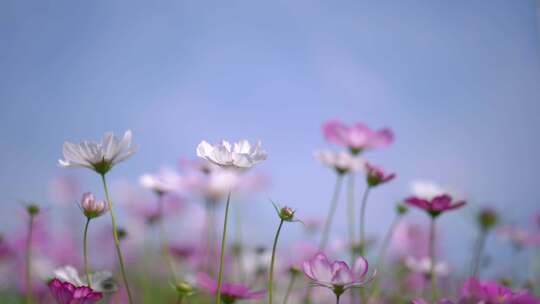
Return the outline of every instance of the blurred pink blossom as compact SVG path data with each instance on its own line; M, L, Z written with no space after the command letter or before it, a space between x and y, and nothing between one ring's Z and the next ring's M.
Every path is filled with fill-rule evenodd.
M388 147L394 140L394 134L390 129L386 128L378 130L374 130L360 122L350 125L345 124L339 120L330 120L323 124L322 128L326 141L346 147L354 151L360 151L378 148Z

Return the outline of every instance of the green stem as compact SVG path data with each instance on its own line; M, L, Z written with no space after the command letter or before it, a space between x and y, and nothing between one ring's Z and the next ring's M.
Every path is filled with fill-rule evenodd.
M359 249L360 256L364 256L365 254L366 241L365 236L365 215L368 198L371 187L367 186L364 192L362 199L361 205L360 222L360 251Z
M430 270L429 272L431 281L432 293L432 301L434 304L438 297L437 282L437 280L435 270L435 266L436 262L435 257L435 221L436 217L432 217L431 221L430 230L430 242L429 246L430 262Z
M220 261L219 271L218 278L218 283L216 295L216 304L220 304L222 299L221 298L222 282L223 278L224 262L225 248L227 232L228 215L229 211L231 194L231 191L229 191L226 204L225 211L223 227L221 246Z
M484 248L487 236L487 231L483 229L482 229L475 243L474 253L473 255L471 271L471 276L473 277L477 277L479 276L479 272L481 261L483 249Z
M183 295L180 294L177 299L176 304L182 304L183 300L184 296L183 298Z
M87 242L87 237L88 229L91 218L87 216L87 219L84 230L83 239L83 249L84 267L84 271L86 276L87 284L89 288L92 288L91 284L91 280L89 271L88 262Z
M162 253L171 273L172 278L176 284L177 279L176 275L177 271L176 272L176 267L170 253L170 245L167 236L165 227L164 218L162 194L158 195L158 200L159 224L158 222L159 228L159 232L161 241Z
M30 215L28 226L28 230L26 246L26 286L27 290L26 297L26 303L29 304L33 302L32 285L32 273L31 269L32 265L31 260L32 262L32 238L34 222L34 215Z
M340 300L340 295L336 295L336 304L339 304Z
M330 207L325 223L322 236L321 242L319 248L320 251L324 251L325 247L326 247L333 218L336 211L340 193L341 185L343 178L343 174L338 174L335 185L334 191L330 205Z
M381 277L383 274L383 270L384 261L388 247L393 236L394 232L400 221L401 216L397 215L399 216L395 217L383 241L379 254L377 258L375 269L377 270L378 274L375 278L374 286L372 296L378 296L379 290L379 285Z
M296 278L297 277L296 272L291 272L291 276L286 292L284 299L283 304L288 304L288 301L294 285Z
M269 279L268 286L269 304L273 303L272 299L273 293L273 281L274 267L275 261L276 251L279 235L283 225L284 221L285 220L281 219L274 240L272 249L272 253L270 266Z
M356 237L355 234L355 203L354 199L355 189L355 176L354 172L350 172L348 178L348 222L349 244L350 248L351 258L350 262L353 263L355 256L354 245Z
M105 194L108 204L109 212L111 216L111 220L115 245L118 258L123 281L125 286L128 297L129 304L133 304L133 301L126 274L122 252L120 246L120 242L117 228L115 215L113 209L112 201L110 198L109 190L106 181L105 174L101 174Z

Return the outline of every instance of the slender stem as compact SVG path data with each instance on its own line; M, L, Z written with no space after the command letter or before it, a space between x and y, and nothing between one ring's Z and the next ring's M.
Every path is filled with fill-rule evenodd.
M170 245L168 240L166 231L165 227L164 218L163 196L161 193L158 197L158 206L159 218L158 222L159 228L159 232L161 241L162 253L171 273L172 278L176 283L177 279L176 274L177 273L175 265L170 253Z
M339 197L343 175L338 173L337 177L335 187L327 217L325 223L322 236L321 242L319 248L320 251L324 251L327 243L332 222L337 206L339 199Z
M481 229L480 233L475 243L475 245L472 262L471 272L471 276L474 277L478 277L479 273L482 255L486 240L487 236L487 232L485 229Z
M269 304L273 303L272 299L273 293L273 283L274 267L275 263L276 251L279 235L283 225L284 221L285 220L281 219L274 240L272 249L272 253L270 267L268 286Z
M28 230L26 246L26 289L27 287L26 296L26 303L29 304L33 302L32 285L32 247L32 238L34 222L34 215L30 215L29 220L28 226Z
M366 241L365 236L365 213L369 194L371 187L367 186L365 190L363 195L361 204L360 221L360 245L359 243L360 248L359 252L361 256L364 256L365 254Z
M286 292L284 299L283 304L288 304L289 298L291 293L297 276L296 272L291 272L291 276L290 279Z
M388 247L393 236L395 230L400 222L401 216L398 216L394 218L390 227L385 236L378 256L376 261L375 268L378 274L375 278L374 286L372 296L377 296L379 292L379 285L381 277L383 273L383 269L384 261Z
M221 245L220 262L218 278L218 283L216 295L216 303L219 304L221 303L221 295L223 275L224 265L225 246L226 242L227 230L228 216L230 204L231 191L229 191L226 204L225 211L222 238Z
M88 229L90 222L91 218L87 216L87 219L84 230L83 239L83 250L84 266L84 270L86 277L88 287L92 288L91 283L91 279L88 264L87 240L87 238Z
M179 294L178 298L177 299L176 304L182 304L183 300L183 298L184 298L182 294Z
M336 295L336 304L339 304L340 300L340 296L342 295Z
M429 272L431 281L432 293L432 300L434 304L437 299L438 295L437 284L437 280L435 270L435 266L436 262L435 257L435 237L436 237L435 233L436 231L435 226L435 222L436 218L432 217L431 221L430 230L430 242L429 246L430 262L430 270Z
M105 174L101 174L105 194L108 204L109 212L111 216L111 220L115 245L121 271L122 277L126 290L128 297L129 304L133 304L133 301L126 274L122 252L120 246L120 242L117 228L115 215L113 209L112 201L110 197L109 190L106 181Z
M355 226L356 228L355 219L355 202L354 198L355 190L355 176L354 172L350 172L348 176L348 222L349 244L350 248L351 258L350 262L353 263L355 255L354 247L355 239L356 239L355 232Z

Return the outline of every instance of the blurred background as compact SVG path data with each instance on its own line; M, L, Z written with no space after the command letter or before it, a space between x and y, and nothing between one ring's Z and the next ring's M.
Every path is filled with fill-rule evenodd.
M334 182L334 173L313 160L313 150L333 147L324 141L320 127L327 119L338 118L350 123L362 120L374 128L391 127L397 139L390 148L365 154L371 160L398 175L396 180L374 191L368 209L368 232L376 236L386 231L394 215L395 203L409 194L412 180L430 180L455 190L469 201L468 207L440 219L447 258L459 263L467 257L474 235L474 212L484 205L494 206L502 213L506 222L527 226L532 213L539 210L538 178L540 145L537 134L540 129L540 47L538 2L525 0L457 1L185 1L95 1L88 3L69 1L5 1L0 2L0 169L0 230L5 234L20 226L20 201L37 201L53 214L56 207L50 190L55 179L74 175L80 182L80 190L102 194L97 176L88 170L68 170L57 168L64 141L99 140L106 130L119 134L131 128L140 150L134 157L116 167L109 176L113 183L136 182L141 174L158 170L162 165L177 167L180 158L195 158L195 146L202 140L240 139L261 140L270 157L255 170L269 177L269 185L251 201L242 203L244 238L268 245L278 223L268 198L297 208L299 217L324 217ZM497 257L504 266L509 250L502 242L489 244L500 252ZM294 242L301 228L290 225L284 242ZM345 220L338 220L335 235L346 234ZM411 218L426 221L421 212L412 212ZM345 199L337 214L345 217ZM356 191L358 198L363 190L361 180ZM66 208L78 209L74 203Z

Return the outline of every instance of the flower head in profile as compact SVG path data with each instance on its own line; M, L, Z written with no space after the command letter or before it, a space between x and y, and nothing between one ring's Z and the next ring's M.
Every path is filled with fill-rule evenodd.
M323 124L322 128L325 137L327 141L349 148L354 155L362 151L379 148L383 148L389 146L394 140L394 134L390 129L386 128L378 130L374 130L362 123L356 123L352 125L348 125L338 120L332 120Z
M205 159L214 164L222 167L231 168L247 169L264 160L267 158L267 153L262 149L260 141L255 145L250 144L247 140L240 140L232 145L227 141L223 141L218 144L212 145L205 141L202 141L197 147L197 156L201 158Z
M540 303L540 299L538 299L526 292L515 292L510 289L495 282L481 282L474 278L469 278L464 284L461 290L461 294L460 303L491 303L495 304L499 303L504 304L536 304Z
M336 152L328 150L324 150L320 151L316 151L314 154L315 159L319 161L322 164L335 170L339 174L345 174L349 172L353 172L361 170L363 167L365 162L361 157L355 156L343 151L339 152Z
M55 299L57 304L90 304L97 303L102 297L102 293L96 292L90 288L85 286L77 287L71 283L67 282L63 282L56 278L47 283L52 294Z
M64 282L70 283L76 287L92 286L93 291L105 293L110 293L118 291L118 286L113 277L111 272L106 270L96 271L91 274L91 281L89 285L87 280L79 275L77 269L69 265L64 266L54 270L54 277Z
M85 167L93 170L102 175L108 172L116 164L128 158L136 152L136 148L131 146L132 131L127 130L122 139L116 138L113 133L109 132L104 134L103 138L101 143L85 141L79 144L65 142L63 146L63 153L64 159L58 160L61 167Z
M264 291L251 291L247 286L242 284L228 283L223 283L221 291L221 296L224 303L229 304L234 303L238 300L256 300L260 299L264 297L265 293ZM205 290L211 294L217 294L218 285L216 281L204 273L199 273L197 277L197 281L200 288Z
M100 216L107 212L108 208L106 202L102 200L101 201L97 201L92 193L88 192L83 194L82 199L80 206L83 213L86 217L92 219Z
M374 275L368 276L368 262L362 257L358 257L355 262L352 269L343 261L335 261L331 262L324 253L320 252L311 259L304 262L302 266L304 274L310 279L314 286L326 287L330 289L338 296L350 288L363 286L370 282Z
M465 205L464 201L453 202L452 197L446 194L442 194L444 195L437 196L430 200L416 197L410 197L405 200L405 203L409 205L414 206L423 210L424 210L433 217L438 217L441 213L459 208Z
M272 202L273 205L277 214L280 219L286 222L301 222L301 221L297 219L295 215L296 211L290 207L286 206L281 207L276 204L277 203Z
M383 169L368 163L365 164L366 172L366 178L367 182L370 187L374 187L379 185L390 181L395 178L395 173L386 173Z

